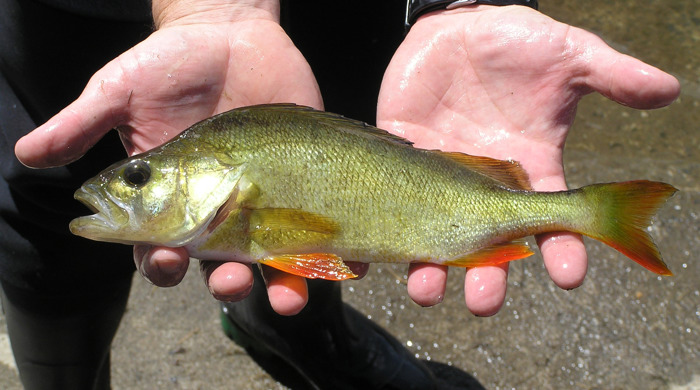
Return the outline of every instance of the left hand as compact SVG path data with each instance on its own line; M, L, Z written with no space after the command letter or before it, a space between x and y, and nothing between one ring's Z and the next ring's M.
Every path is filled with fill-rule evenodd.
M670 104L679 94L679 83L675 78L651 66L614 50L593 34L559 22L529 8L517 6L494 7L480 5L430 13L419 18L395 54L385 74L379 97L377 126L413 140L417 147L462 152L518 161L528 173L534 190L555 191L566 189L562 157L565 139L574 119L577 103L583 95L596 91L619 103L641 109L656 108ZM554 233L536 236L549 276L560 288L571 289L582 284L587 268L587 258L581 237L571 233ZM469 268L465 281L466 306L476 315L486 316L495 314L504 302L508 266ZM447 267L422 264L409 267L408 293L414 301L425 306L439 303L444 295Z
M323 105L316 81L307 62L280 26L278 11L274 0L249 3L225 0L211 1L154 1L154 12L159 29L143 41L107 64L93 76L78 99L17 143L15 149L17 157L26 165L41 168L66 164L79 158L110 129L118 128L127 151L131 155L148 150L165 142L193 123L220 112L244 105L280 102L294 102L322 109ZM186 249L137 245L134 249L134 259L140 273L157 286L170 286L180 283L188 268L189 256ZM239 300L247 296L252 287L253 275L250 265L236 262L205 262L201 262L208 288L213 296L221 300ZM288 315L300 312L308 298L305 279L269 270L265 274L271 304L278 313Z

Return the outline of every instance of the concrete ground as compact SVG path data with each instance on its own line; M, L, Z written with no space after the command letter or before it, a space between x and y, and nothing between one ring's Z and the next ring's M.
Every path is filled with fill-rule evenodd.
M375 265L366 279L343 283L344 299L386 328L437 373L444 389L464 388L473 378L486 389L700 389L700 208L700 49L700 12L694 1L605 2L568 0L557 2L541 1L541 11L561 21L585 28L602 36L613 47L665 69L681 80L684 94L669 108L653 111L636 111L619 106L593 94L583 101L565 153L567 175L571 188L593 183L643 178L668 182L681 190L662 209L650 230L675 277L656 277L610 248L588 239L590 265L587 280L580 288L565 292L555 287L546 274L539 256L512 263L506 303L500 313L490 318L476 318L463 307L463 270L451 270L445 302L433 308L418 308L405 293L405 266ZM183 283L175 288L159 289L136 277L127 312L113 346L113 388L118 389L281 389L285 388L257 366L242 349L223 336L218 321L218 305L207 293L195 265ZM0 316L0 389L20 389L3 324Z

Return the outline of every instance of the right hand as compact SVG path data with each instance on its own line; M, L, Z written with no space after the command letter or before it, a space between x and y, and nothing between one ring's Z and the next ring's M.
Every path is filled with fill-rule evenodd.
M674 77L640 61L615 51L593 34L556 21L527 7L475 5L430 13L418 19L395 54L384 76L379 98L377 124L383 128L412 140L418 147L460 152L519 162L529 175L533 188L538 191L566 190L562 159L565 140L574 118L577 103L583 95L596 91L617 102L640 109L658 108L669 104L680 94L678 81ZM564 289L578 288L586 275L587 259L581 236L572 233L562 232L536 236L548 272L555 284ZM466 306L475 314L482 316L494 315L501 307L506 295L507 263L497 266L474 267L466 272L464 286ZM414 264L409 267L408 293L414 301L425 306L435 305L444 298L447 267L430 264Z
M318 87L309 65L279 25L279 9L276 1L259 1L254 5L236 5L224 0L217 4L203 4L188 0L154 1L154 15L158 29L146 39L107 64L91 78L80 97L48 121L17 142L15 152L21 162L31 167L44 168L67 164L79 158L112 128L118 129L127 152L131 155L159 146L199 120L239 106L279 102L292 102L322 109L322 101ZM134 256L137 267L144 277L159 286L171 286L180 283L188 268L189 256L183 248L135 246ZM235 263L217 263L203 262L202 268L209 290L219 300L238 300L246 296L252 287L253 277L250 265ZM308 298L304 278L266 270L269 297L273 308L281 314L295 314L303 308Z

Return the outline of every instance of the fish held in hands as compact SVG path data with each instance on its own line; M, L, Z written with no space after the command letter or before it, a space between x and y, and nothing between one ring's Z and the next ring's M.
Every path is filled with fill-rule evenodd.
M193 258L265 264L302 277L341 280L355 276L343 261L368 262L423 262L462 267L493 265L527 257L533 253L522 238L534 234L556 231L573 231L604 242L651 271L663 275L671 274L646 230L651 218L676 189L669 184L645 180L592 185L561 192L533 192L527 176L517 163L475 156L414 148L409 141L372 126L337 115L300 106L283 104L246 107L232 110L197 123L165 145L116 163L88 181L75 194L75 198L89 206L96 214L75 219L69 226L74 234L95 240L131 244L145 243L160 246L185 247Z

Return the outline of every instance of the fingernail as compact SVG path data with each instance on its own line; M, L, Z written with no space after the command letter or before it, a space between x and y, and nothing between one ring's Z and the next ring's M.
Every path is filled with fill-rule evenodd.
M154 283L151 279L149 272L147 270L148 257L147 256L148 251L146 251L139 257L141 257L139 262L138 263L138 270L142 277L148 281L149 283L154 284Z
M185 261L175 258L170 259L166 257L154 261L153 259L159 251L146 250L143 255L139 267L139 272L150 282L155 285L162 287L168 287L173 286L179 283L184 275L189 264Z
M214 287L208 284L208 288L211 295L217 300L225 302L236 302L241 300L247 297L251 293L253 286L252 282L246 289L232 294L224 294L216 292Z
M168 287L176 285L181 281L183 274L183 264L176 262L165 262L158 264L158 285L164 287Z

